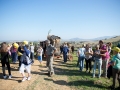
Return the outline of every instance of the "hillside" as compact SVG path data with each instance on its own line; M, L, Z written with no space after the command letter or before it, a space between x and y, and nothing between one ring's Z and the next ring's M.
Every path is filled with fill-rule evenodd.
M107 43L108 42L115 42L120 41L120 36L116 36L108 39L103 39L103 42ZM90 41L84 42L85 44L88 43L92 44L96 44L100 41L98 40L94 41Z

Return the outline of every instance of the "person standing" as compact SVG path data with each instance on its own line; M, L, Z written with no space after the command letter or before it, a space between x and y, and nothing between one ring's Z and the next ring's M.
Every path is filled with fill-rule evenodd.
M33 64L34 62L34 46L32 42L30 44L30 59L33 60Z
M8 70L9 76L10 79L12 77L11 72L10 64L9 59L9 53L7 44L3 43L2 44L0 50L1 57L1 61L3 74L3 78L6 79L7 77L5 71L5 65L6 65Z
M73 55L74 53L74 46L71 47L72 53Z
M88 67L89 69L89 73L91 73L92 65L91 66L92 59L93 51L90 47L89 44L87 44L85 50L85 55L86 67L86 72L88 72Z
M47 61L46 65L48 68L48 75L50 76L54 75L53 63L53 59L55 51L56 51L55 47L51 45L49 40L46 40L46 61Z
M95 77L95 73L97 64L98 64L98 69L99 73L98 74L98 78L102 77L101 76L101 72L102 64L102 56L105 56L105 54L101 54L99 47L99 45L96 45L96 48L94 54L93 54L95 62L94 61L93 72L93 79Z
M79 65L80 70L78 71L83 71L84 67L84 63L85 55L85 47L84 49L85 45L84 43L80 49L78 49L78 60L77 64Z
M65 64L67 61L67 57L68 59L67 54L69 53L69 49L66 42L65 44L64 42L63 51L63 57Z
M21 60L20 60L22 55L24 51L22 49L22 44L23 43L19 42L18 53L17 52L18 56L19 64L19 69L21 65Z
M27 41L23 41L22 51L23 50L24 51L22 56L21 57L21 65L19 70L22 76L23 77L22 82L26 80L30 80L31 78L31 67L32 61L30 59L30 50L28 48L28 42ZM28 77L25 76L24 72L25 68L28 74Z
M12 61L14 63L16 63L17 59L17 53L18 47L19 47L17 43L13 43L13 44L10 51L11 51Z
M63 52L63 45L60 45L60 54L64 53Z
M113 67L112 71L113 79L112 83L113 81L113 83L111 87L110 86L111 90L114 90L115 89L116 79L118 80L119 84L118 90L119 89L120 90L120 48L116 47L113 48L113 53L114 55L112 59L111 63Z
M107 78L107 70L108 62L110 58L110 55L108 51L108 47L104 44L102 40L99 41L100 49L101 54L105 54L105 56L102 56L102 60L103 68L103 72L102 76L106 78Z
M37 54L38 52L37 56L38 54L38 59L40 63L41 66L42 64L42 58L43 50L41 45L39 48L38 46Z

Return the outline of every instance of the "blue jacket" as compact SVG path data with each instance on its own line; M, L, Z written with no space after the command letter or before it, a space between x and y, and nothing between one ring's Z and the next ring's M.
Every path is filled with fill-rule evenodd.
M69 51L68 47L67 46L63 46L63 54L67 54Z

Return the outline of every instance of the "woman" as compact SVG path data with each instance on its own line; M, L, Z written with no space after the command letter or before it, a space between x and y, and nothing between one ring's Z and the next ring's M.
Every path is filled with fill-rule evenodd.
M101 76L101 72L102 62L102 56L105 56L105 54L101 54L99 49L99 45L96 45L96 48L94 54L93 54L95 62L94 62L93 75L93 79L95 77L95 73L97 64L98 64L98 72L99 70L98 78L102 77Z
M108 50L109 55L111 52L112 43L110 42L108 42L107 44Z
M21 66L19 70L22 76L23 77L22 82L26 80L26 79L29 80L31 79L31 66L32 62L30 60L30 50L28 48L28 43L29 42L25 41L23 43L23 49L22 47L23 51L24 51L22 56L21 57ZM28 75L27 79L25 75L24 73L25 68L28 74Z
M11 50L12 62L15 63L16 63L17 59L17 53L18 47L19 47L17 43L13 43L12 48L11 46Z
M89 44L87 44L85 50L85 55L86 67L86 72L88 72L88 66L89 68L89 73L91 73L91 69L92 69L91 63L92 59L93 51L90 47Z
M41 66L42 64L42 57L43 51L42 46L40 46L37 51L38 55L37 53L38 57L38 59L40 63Z
M113 67L112 71L113 79L113 86L112 84L111 89L114 90L115 89L115 85L116 79L118 80L119 84L119 90L120 90L120 77L119 79L120 71L120 48L116 47L113 48L113 53L114 55L111 63Z
M6 79L7 77L5 71L5 65L6 65L8 70L9 76L10 79L12 77L11 72L11 70L9 60L9 56L8 45L4 43L1 45L1 47L0 51L1 57L2 68L3 74L3 78Z

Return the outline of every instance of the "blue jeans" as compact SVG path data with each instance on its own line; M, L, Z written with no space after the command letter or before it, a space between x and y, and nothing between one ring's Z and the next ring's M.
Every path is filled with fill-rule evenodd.
M63 56L64 62L67 62L67 53L63 53Z
M97 63L98 65L98 70L99 72L98 77L102 76L101 75L102 62L102 59L96 59L94 63L93 74L94 77L95 75L95 74Z
M79 56L79 65L80 71L82 71L84 67L84 61L85 57L83 56Z

